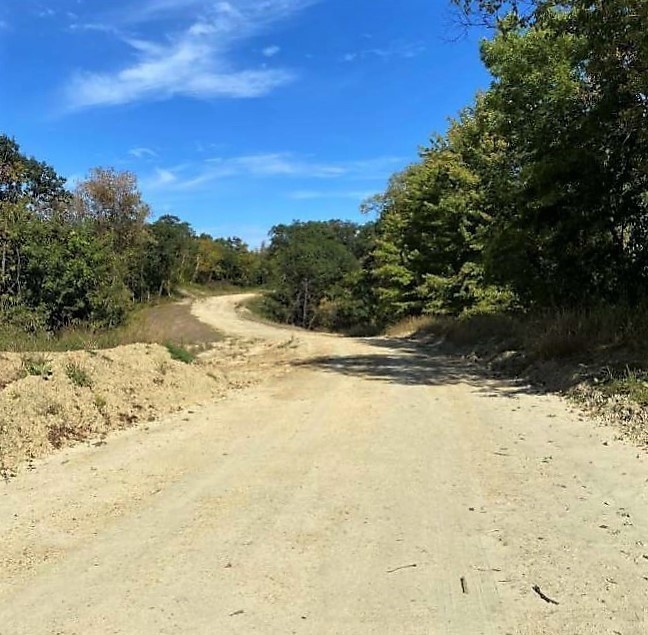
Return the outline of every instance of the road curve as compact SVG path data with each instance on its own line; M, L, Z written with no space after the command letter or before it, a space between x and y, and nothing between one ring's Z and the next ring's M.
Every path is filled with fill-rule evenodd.
M0 487L0 635L182 634L273 633L337 634L528 635L641 634L647 632L648 549L647 458L635 448L614 440L612 431L589 422L555 396L537 394L525 387L488 379L463 362L423 351L407 340L357 340L287 331L242 318L236 311L241 295L201 300L195 314L235 336L298 340L293 369L211 405L115 436L103 447L79 446L60 453Z

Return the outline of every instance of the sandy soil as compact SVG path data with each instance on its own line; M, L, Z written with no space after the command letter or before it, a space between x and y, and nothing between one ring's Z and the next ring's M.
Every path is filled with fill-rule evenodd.
M38 354L0 353L0 478L10 478L22 468L35 466L33 461L64 447L81 442L100 444L113 432L156 420L162 416L194 406L212 403L232 390L250 386L285 368L281 363L292 357L290 334L276 340L239 337L223 337L205 325L205 330L220 337L190 365L173 359L165 347L155 344L131 344L110 349ZM21 366L26 357L46 362L47 371L41 375L25 375ZM83 373L81 383L78 375L70 375L70 368ZM183 319L184 313L177 312L178 318ZM164 309L175 309L172 304Z
M613 431L588 421L557 397L537 394L527 387L486 379L464 362L424 352L405 340L355 340L287 331L243 319L233 310L240 297L206 299L196 306L196 314L232 334L273 342L291 351L292 369L226 398L108 438L107 446L65 448L0 488L0 635L281 633L504 635L642 634L648 631L648 459L633 447L613 439Z

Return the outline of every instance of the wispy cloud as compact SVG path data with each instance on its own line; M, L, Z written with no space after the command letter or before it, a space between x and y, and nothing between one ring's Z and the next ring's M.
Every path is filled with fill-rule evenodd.
M116 34L129 48L132 61L114 72L95 72L81 69L69 79L65 89L67 108L74 109L122 104L145 100L158 100L180 95L201 98L231 97L241 98L262 96L294 79L294 73L284 68L236 68L231 51L237 43L258 33L277 21L284 19L318 0L237 0L214 2L203 0L150 0L143 3L133 3L133 9L120 16L121 23L76 25L78 29L99 29ZM157 38L134 36L123 31L160 19L176 16L178 21L190 11L193 18L177 31L160 33ZM173 20L167 20L161 24L180 23Z
M159 155L153 150L149 148L143 147L136 147L138 148L133 148L128 151L128 155L129 154L134 157L140 159L147 158L154 158Z
M262 54L264 57L271 58L275 56L281 51L280 47L276 45L272 45L267 47L262 50Z
M153 187L161 187L176 183L178 181L178 177L175 170L169 169L155 168L155 174L153 178L149 181L149 185Z
M349 62L365 59L373 57L385 60L398 59L412 59L422 54L426 51L426 47L423 43L417 42L391 42L388 46L382 47L374 47L346 53L342 58L342 61Z
M85 179L84 175L80 173L71 173L65 177L68 188L74 188Z
M235 174L245 173L255 176L309 176L315 178L326 178L337 177L344 173L344 169L340 166L315 162L300 158L290 153L268 153L244 156L227 159L217 158L208 159L207 162L215 168L217 172L223 170L228 174L233 172Z
M296 190L288 193L288 198L295 200L306 200L329 199L347 199L361 201L371 196L374 192L368 191L334 191L312 190Z
M225 158L221 157L212 158L196 164L188 164L167 168L156 168L153 174L143 179L144 187L155 189L182 190L191 190L207 186L219 180L236 177L257 178L265 178L320 179L324 180L345 179L351 181L383 179L405 161L400 157L382 157L366 160L335 162L320 162L288 152L285 153L265 153ZM316 190L296 190L293 194L293 198L316 198L326 193ZM353 191L342 195L346 197L362 199L366 193Z
M38 9L35 13L37 17L42 18L51 18L55 16L56 15L56 11L50 7L43 7L45 8Z

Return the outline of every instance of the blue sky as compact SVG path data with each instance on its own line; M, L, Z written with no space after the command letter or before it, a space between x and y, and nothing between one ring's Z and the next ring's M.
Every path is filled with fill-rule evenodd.
M362 220L358 204L366 197L382 190L390 174L416 159L418 149L482 88L488 86L488 77L479 60L477 39L474 33L458 39L448 0L4 0L0 8L0 60L4 87L0 102L0 131L15 137L25 152L47 162L74 182L95 165L135 171L142 191L155 216L173 212L197 228L216 235L238 235L257 246L275 223L330 218Z

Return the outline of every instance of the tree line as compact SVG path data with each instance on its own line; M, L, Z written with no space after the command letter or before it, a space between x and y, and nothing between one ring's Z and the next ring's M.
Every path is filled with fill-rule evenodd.
M267 305L279 319L311 327L348 328L355 323L380 328L403 317L422 313L460 315L480 313L591 308L602 304L635 308L646 302L648 277L648 3L643 0L538 0L525 2L453 0L467 21L490 27L492 35L481 43L481 57L492 78L491 84L421 151L419 160L392 176L385 191L364 203L364 208L376 218L365 226L341 226L339 222L298 224L273 229L269 253L280 286Z
M142 198L134 174L97 167L71 191L65 187L65 181L51 166L23 154L16 141L3 134L0 138L0 318L4 324L30 331L55 331L71 325L86 324L102 329L120 324L136 304L172 294L177 287L187 283L251 286L262 284L266 276L262 252L251 250L240 238L214 238L206 234L197 235L189 224L172 215L165 215L151 222L151 210Z

